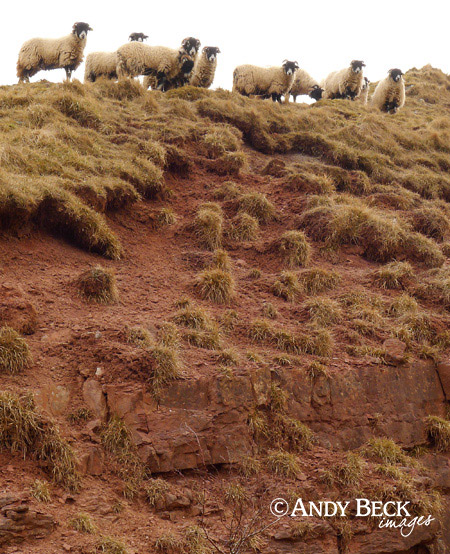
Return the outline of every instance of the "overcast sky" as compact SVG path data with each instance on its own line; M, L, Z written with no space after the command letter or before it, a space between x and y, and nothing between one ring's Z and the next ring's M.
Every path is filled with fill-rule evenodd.
M231 88L233 68L240 64L279 65L285 59L295 60L318 81L332 71L347 66L352 59L362 59L367 63L366 74L371 81L380 80L392 66L405 70L430 63L446 72L450 73L450 51L448 35L448 3L443 0L430 0L426 2L414 0L341 1L271 2L236 0L196 0L192 1L165 0L140 2L132 1L74 0L67 2L44 0L34 1L9 2L3 8L3 23L0 35L0 84L11 84L17 82L15 66L20 45L31 37L58 37L70 33L74 21L87 21L94 30L88 36L85 54L94 51L112 51L125 42L131 32L143 32L149 35L148 44L178 47L184 37L195 36L201 40L202 45L219 46L221 50L214 87ZM65 75L62 69L38 73L32 80L47 79L60 82ZM74 74L74 78L83 79L84 64Z

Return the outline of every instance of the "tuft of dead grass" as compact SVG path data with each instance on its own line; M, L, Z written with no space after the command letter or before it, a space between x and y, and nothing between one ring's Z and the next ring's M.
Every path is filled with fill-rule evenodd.
M320 268L313 268L315 269L306 270L301 273L299 277L299 282L307 294L314 295L336 288L339 284L341 280L340 276L335 272Z
M374 282L384 289L405 289L411 282L414 277L413 267L407 262L401 262L393 261L375 271L374 276Z
M279 249L283 257L286 264L290 267L304 266L307 265L311 255L311 247L304 233L300 231L286 231L279 240Z
M197 277L195 283L195 287L198 293L203 300L209 300L218 304L226 304L231 301L235 294L235 287L234 280L231 274L221 269L211 269L201 272Z
M29 366L32 361L31 353L28 345L25 339L20 336L15 330L7 326L0 327L0 372L6 372L12 374L17 374L25 368Z
M252 193L247 193L240 197L239 202L239 207L240 211L243 211L257 219L261 223L267 223L274 219L276 215L275 207L267 198L265 194L254 192Z
M195 218L194 223L195 234L202 245L211 250L220 248L222 239L223 225L223 217L221 211L216 209L210 205L205 205L199 209Z
M84 272L76 279L75 283L81 295L86 299L90 301L106 304L116 303L119 298L115 275L113 270L104 268L100 266L96 266Z
M272 291L274 295L282 298L287 301L292 302L296 299L300 291L300 288L297 275L293 272L289 271L283 271L275 282L272 287Z
M429 416L426 420L428 438L431 444L440 452L444 452L450 449L450 421L436 416Z
M245 212L239 212L232 220L230 226L227 231L227 235L233 240L240 241L251 241L257 239L259 234L259 224L258 219Z

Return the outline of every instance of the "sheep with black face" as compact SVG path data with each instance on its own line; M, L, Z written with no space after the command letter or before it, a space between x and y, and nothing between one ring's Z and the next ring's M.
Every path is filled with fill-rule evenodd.
M353 60L347 68L331 73L322 81L321 86L324 90L322 98L336 99L337 98L354 100L360 94L363 84L363 67L365 67L365 62L358 60Z
M91 27L86 23L82 22L76 22L73 26L72 31L69 35L56 39L33 38L24 43L20 50L17 65L17 75L19 78L19 82L29 82L29 78L33 76L41 70L47 70L60 68L64 68L66 73L66 78L70 80L73 72L78 68L82 61L88 31L92 31Z
M403 73L399 68L390 69L387 77L379 82L376 87L370 102L370 104L384 112L391 113L395 113L405 105L405 85L403 77Z
M318 82L309 75L306 71L302 69L298 69L291 89L290 93L296 103L296 98L300 95L307 95L317 101L322 98L323 89L319 86Z
M220 52L220 48L216 47L205 46L202 51L201 55L196 62L192 74L190 81L190 84L197 87L208 88L212 85L214 78L217 65L217 56Z
M252 65L243 65L236 67L233 73L233 92L237 92L245 96L254 97L269 98L280 103L283 95L287 100L295 78L295 74L299 67L297 61L292 61L284 60L281 67L274 67L264 68Z
M117 78L117 52L94 52L87 55L86 59L84 79L85 82L94 82L101 77L112 80ZM128 39L132 42L143 42L148 36L143 33L131 33Z
M149 76L154 83L156 89L164 91L172 81L179 82L188 81L194 66L194 60L192 56L186 52L183 46L176 50L162 46L149 46L139 42L130 42L120 47L117 51L117 74L119 79L130 77L134 77L142 75Z

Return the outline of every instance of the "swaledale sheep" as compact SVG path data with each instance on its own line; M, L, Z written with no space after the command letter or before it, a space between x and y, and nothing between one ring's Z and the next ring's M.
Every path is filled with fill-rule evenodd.
M363 83L363 68L365 65L363 61L353 60L349 67L329 74L323 82L322 80L321 86L324 90L322 98L336 99L337 98L354 100L360 93Z
M296 103L297 96L302 95L307 95L316 100L317 101L322 97L323 89L319 86L318 82L311 77L306 71L302 69L298 69L295 76L294 82L291 89L290 93Z
M356 101L360 102L363 104L367 104L368 102L369 87L370 83L369 79L365 76L364 79L360 94L359 95L356 99Z
M148 38L148 36L143 33L138 33L134 32L130 34L129 39L131 41L142 42Z
M117 79L117 56L116 52L94 52L87 55L86 59L84 79L85 82L95 82L97 78L102 77L109 79ZM129 37L129 41L143 42L148 36L143 33L131 33Z
M61 68L65 69L67 80L71 79L72 72L76 70L82 62L84 49L86 45L86 39L88 31L92 31L91 27L86 23L82 22L76 22L73 26L72 31L69 35L56 39L33 38L24 43L20 50L17 65L17 75L19 78L19 82L29 82L29 78L33 76L41 70L47 70Z
M402 71L397 68L389 70L387 77L379 82L375 89L370 101L371 105L387 113L396 113L398 109L402 108L405 103L405 85Z
M197 87L208 88L212 85L214 78L217 65L217 56L220 52L219 47L213 47L205 46L202 51L201 55L196 62L190 79L190 84Z
M153 83L158 90L167 90L168 84L172 81L188 82L194 65L194 60L192 56L185 51L183 47L177 50L162 46L151 46L145 45L139 42L130 42L120 47L117 52L118 59L117 70L118 78L131 77L135 77L141 75L145 75L153 77Z
M281 97L289 98L289 94L295 78L296 72L299 67L297 61L289 61L285 60L280 67L274 67L264 68L252 65L244 65L236 67L233 73L233 91L249 97L258 96L265 99L271 97L273 101L277 101L281 103Z

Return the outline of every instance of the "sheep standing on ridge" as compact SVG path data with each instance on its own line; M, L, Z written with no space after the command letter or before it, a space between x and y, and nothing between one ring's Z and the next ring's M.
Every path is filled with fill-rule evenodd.
M396 113L398 109L402 108L405 103L405 85L402 71L397 68L389 70L387 77L379 82L370 101L371 105L387 113Z
M76 70L83 60L83 54L86 43L86 39L88 31L92 31L91 27L86 23L82 22L76 22L73 26L72 31L69 35L56 39L33 38L24 43L20 50L17 65L17 75L19 78L19 82L29 82L29 78L33 76L41 70L47 70L61 68L65 69L67 80L71 79L72 72Z
M100 77L104 77L108 79L117 79L117 52L94 52L87 55L86 59L84 79L85 82L95 82ZM131 33L129 37L129 41L143 42L148 36L143 33Z
M368 99L370 80L366 77L364 77L364 79L360 94L359 95L355 100L365 105L368 103Z
M202 51L201 55L195 64L190 81L191 85L196 87L209 88L213 82L217 65L217 56L220 51L219 47L213 47L205 46Z
M298 67L298 63L295 61L284 60L281 67L274 67L264 68L252 65L243 65L236 67L233 73L233 91L249 97L257 96L263 98L272 98L272 100L281 103L282 95L288 101L290 91L293 84Z
M291 89L290 93L296 103L297 96L302 95L307 95L317 101L322 98L323 89L319 86L318 82L311 77L306 71L302 69L298 69Z
M324 90L322 98L336 99L337 98L354 100L360 93L363 85L363 68L365 65L363 61L357 60L353 60L348 68L347 68L331 73L322 81L321 86Z

